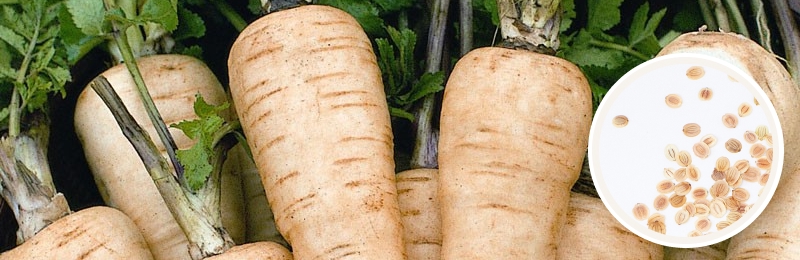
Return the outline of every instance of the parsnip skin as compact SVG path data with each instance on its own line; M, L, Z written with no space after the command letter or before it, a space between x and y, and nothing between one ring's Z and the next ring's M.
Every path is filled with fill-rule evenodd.
M101 260L124 259L153 259L146 242L136 226L130 218L118 210L108 207L98 206L81 210L66 216L51 224L29 240L13 249L0 254L0 260L37 259L96 259Z
M269 202L273 209L278 229L292 246L294 257L298 259L331 259L341 257L352 259L404 259L402 229L395 185L392 133L380 72L368 38L354 18L340 10L325 6L308 5L269 14L250 24L233 44L228 62L232 96L250 147L253 152Z
M800 94L790 75L777 59L755 42L737 34L713 32L695 32L682 35L666 46L659 55L675 53L695 53L709 55L728 61L749 73L759 84L770 99L780 119L785 142L785 156L780 184L765 211L749 226L731 239L727 252L727 259L765 258L770 259L788 259L800 257L800 217L800 199L797 195L797 190L800 190L800 157L796 156L800 151L800 117L797 116L800 111Z
M653 243L631 232L623 226L619 222L608 210L600 199L577 193L572 193L567 214L566 222L561 232L557 259L664 259L664 247L658 244Z
M293 258L291 253L283 246L274 242L256 242L235 246L233 247L222 254L206 258L204 260L239 260L250 259L273 260L292 260Z
M75 115L75 126L76 132L83 145L87 160L91 170L107 204L124 212L136 223L152 251L155 259L190 259L187 239L168 209L156 187L133 148L123 134L107 107L91 88L86 88L78 98ZM212 104L219 104L226 100L222 86L210 70L200 61L192 57L179 55L158 55L139 58L138 63L151 95L166 124L170 125L181 121L197 118L192 108L196 93L201 93L205 100ZM103 73L120 96L130 112L141 126L153 138L157 136L147 116L130 75L123 64L109 69ZM169 128L178 147L182 149L190 147L194 142L177 129ZM155 138L156 146L163 150L163 145Z
M728 239L716 244L708 246L696 248L676 248L664 247L664 260L681 260L685 259L700 260L722 260L726 258L728 244L729 246L730 239Z
M441 136L439 144L440 182L439 190L442 208L443 259L552 259L556 256L559 237L567 211L571 188L578 177L586 151L592 114L591 93L586 79L576 66L560 58L525 51L488 47L474 50L462 57L456 65L445 88L440 127Z
M441 216L439 207L438 188L438 170L421 168L398 173L396 179L399 205L403 220L405 248L409 260L435 260L441 258L442 237L441 232Z

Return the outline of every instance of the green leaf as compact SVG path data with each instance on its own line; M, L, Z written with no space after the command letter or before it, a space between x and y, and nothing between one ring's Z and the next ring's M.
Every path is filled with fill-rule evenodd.
M248 4L247 7L249 11L253 14L255 14L259 15L263 13L262 5L260 0L248 0Z
M11 29L5 26L0 25L0 40L2 40L12 47L20 55L26 55L26 40L21 36L16 33Z
M184 167L184 177L190 189L194 191L200 189L211 174L213 170L212 162L219 158L214 158L214 149L216 138L225 121L219 114L230 106L227 102L217 106L206 103L202 97L198 92L194 105L194 109L197 119L184 121L170 126L180 130L188 137L196 141L194 145L187 150L179 150L176 154L180 162Z
M203 19L197 14L181 6L178 10L179 25L172 35L175 40L179 41L190 38L199 38L205 35L206 29Z
M442 71L434 73L426 73L421 76L419 80L412 88L412 90L401 98L405 104L410 104L424 97L438 92L444 89L443 85L445 77Z
M605 31L610 29L620 22L620 6L623 0L588 0L588 17L586 29L590 31Z
M628 46L634 46L649 38L655 39L655 31L666 12L666 9L662 9L652 15L649 19L647 18L649 10L649 4L646 2L637 9L630 27L628 39Z
M333 6L345 11L354 17L368 34L373 35L379 35L384 32L383 27L384 22L379 15L379 10L372 1L352 0L318 0L317 4Z
M68 63L71 65L76 63L80 59L97 46L106 41L103 37L84 34L81 29L76 26L71 15L66 8L62 8L59 12L58 21L60 28L58 37L62 40L63 47L66 52Z
M410 0L373 0L374 2L380 6L383 11L388 12L392 12L399 11L405 8L411 7L414 1Z
M681 35L681 32L672 30L671 30L668 32L660 38L658 40L659 46L663 48L665 46L676 38Z
M563 10L560 27L560 32L564 32L568 30L571 26L573 20L577 17L577 12L576 14L574 0L562 0L561 3Z
M595 66L613 69L622 65L622 61L625 57L621 51L607 49L603 49L596 47L586 47L584 48L573 48L564 53L566 59L580 66Z
M141 12L138 17L138 20L146 22L153 22L162 25L166 31L171 32L177 28L178 22L178 16L176 8L170 1L160 0L148 0L142 5Z
M390 114L391 116L396 117L403 118L413 122L415 119L414 115L400 108L390 106L389 108Z
M179 48L176 46L175 52L179 53L183 55L191 56L201 60L203 59L203 52L202 48L198 45L194 45L186 47L181 47Z
M101 35L108 31L110 26L108 22L105 18L105 8L102 1L94 0L66 0L65 4L72 18L75 25L86 35ZM159 1L147 1L150 2L161 2Z

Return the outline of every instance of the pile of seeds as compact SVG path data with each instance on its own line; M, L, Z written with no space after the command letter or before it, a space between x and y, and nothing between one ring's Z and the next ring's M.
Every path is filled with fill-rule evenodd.
M671 207L679 210L672 219L676 225L692 224L695 228L687 235L692 237L710 234L714 225L717 231L728 227L748 212L753 205L747 203L753 192L743 187L743 182L759 183L762 189L756 193L760 196L769 177L773 154L772 138L767 127L762 125L753 130L743 131L742 136L730 138L724 142L725 151L733 155L742 152L743 144L749 144L750 159L744 159L733 162L726 157L713 155L710 150L717 144L717 137L711 134L700 135L703 129L699 123L687 123L682 129L684 136L691 138L697 138L697 142L688 150L683 150L673 144L667 144L663 152L667 160L676 164L676 168L663 168L663 179L656 184L655 188L658 193L651 205L655 212L651 213L647 203L638 203L634 205L632 213L636 220L645 221L649 229L665 235L670 222L661 212ZM752 111L751 104L743 103L737 108L737 113L727 113L721 116L720 122L724 127L734 129L738 126L740 118L747 117ZM671 108L679 108L684 101L678 94L670 94L665 97L665 104ZM685 73L690 79L697 80L705 74L702 67L694 66ZM702 169L692 163L696 160L715 160L714 168ZM697 95L702 102L712 99L712 90L706 87ZM627 117L619 116L613 121L617 127L624 127L628 122ZM704 178L710 178L715 182L709 187L702 187L699 182ZM620 118L624 118L624 124L620 124ZM705 176L701 173L711 173ZM753 103L758 106L756 99Z

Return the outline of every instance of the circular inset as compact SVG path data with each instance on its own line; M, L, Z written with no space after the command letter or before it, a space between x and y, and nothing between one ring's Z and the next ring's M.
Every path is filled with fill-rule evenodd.
M589 164L598 193L611 213L630 231L648 240L666 246L684 248L707 246L729 238L748 226L764 209L774 193L783 163L784 139L775 109L764 92L750 76L734 66L711 57L687 54L674 54L653 59L633 69L619 80L607 93L597 110L591 129L589 144ZM629 125L629 118L637 123Z

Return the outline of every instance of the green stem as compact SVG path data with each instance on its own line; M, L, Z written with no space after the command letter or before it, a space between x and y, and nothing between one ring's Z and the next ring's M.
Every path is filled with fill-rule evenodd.
M459 19L460 21L460 54L463 56L473 48L473 37L472 33L473 29L473 18L472 20L473 13L472 0L459 0L460 6L459 5L460 15Z
M698 2L704 21L708 27L709 30L715 30L719 27L718 26L715 20L714 15L709 5L708 0L698 0Z
M800 30L794 18L793 13L790 9L789 4L784 0L771 0L772 9L775 15L783 44L786 53L785 55L790 74L791 74L796 84L800 84L800 57Z
M438 136L434 129L433 124L435 99L435 95L431 94L423 98L420 108L416 111L416 134L415 145L412 153L411 164L412 168L438 168L437 151ZM442 56L444 45L445 30L447 23L449 0L434 0L431 4L431 19L428 38L427 51L426 72L433 73L439 71L442 63Z
M750 2L754 13L756 18L757 30L759 43L768 51L773 54L773 51L771 45L771 32L769 28L769 24L767 18L763 3L761 0L751 0Z
M732 32L731 28L728 15L721 0L710 0L710 6L713 11L715 19L719 26L719 30L727 32Z
M736 31L741 34L748 38L750 37L748 29L743 17L739 9L735 0L725 0L725 3L724 3L728 13L736 26Z
M101 98L113 115L124 135L133 146L166 203L171 213L186 235L190 243L190 253L194 259L202 259L206 257L222 253L233 246L233 241L218 221L214 222L213 214L209 213L203 206L203 202L179 184L174 175L170 173L169 167L157 148L148 135L136 122L108 81L103 76L99 76L89 84Z
M227 1L217 0L209 0L216 8L231 24L238 32L241 32L248 24L232 7Z
M19 135L21 128L21 116L23 108L21 105L20 94L18 88L18 86L25 84L25 80L27 76L28 71L39 36L41 24L41 11L36 14L37 16L35 28L30 41L19 70L18 70L15 81L15 85L12 91L12 98L9 107L9 135L12 139Z
M644 61L651 59L646 55L641 53L627 46L609 42L601 41L595 39L591 39L589 43L595 46L609 49L618 50L633 56Z
M183 167L179 162L176 155L177 146L154 103L150 95L137 64L136 60L130 47L125 39L127 39L126 31L127 27L124 27L114 34L115 40L119 47L123 60L133 79L143 103L145 109L168 155L177 175L179 183L185 187L183 175ZM115 28L119 28L116 23L115 21Z

